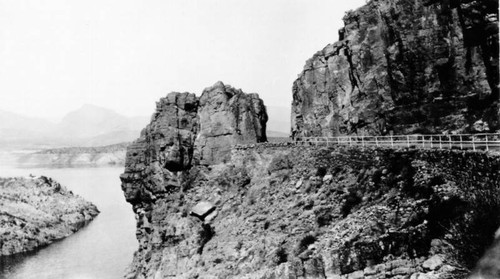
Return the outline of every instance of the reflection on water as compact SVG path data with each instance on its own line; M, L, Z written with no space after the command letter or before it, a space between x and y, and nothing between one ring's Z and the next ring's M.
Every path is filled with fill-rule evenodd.
M93 279L122 278L126 267L132 260L133 253L137 248L137 242L135 238L135 219L130 205L125 202L120 186L119 174L123 171L123 168L82 168L60 169L20 169L8 168L0 166L0 173L1 177L36 175L45 175L53 178L72 191L95 204L101 212L90 224L70 237L52 244L35 252L28 253L12 257L0 258L0 278L16 279L45 278L54 278L69 279L78 278Z

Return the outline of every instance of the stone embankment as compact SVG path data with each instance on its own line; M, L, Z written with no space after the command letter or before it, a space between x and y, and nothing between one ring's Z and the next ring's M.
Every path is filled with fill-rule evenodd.
M42 176L37 178L0 178L0 256L11 255L36 249L68 236L81 228L93 219L99 212L96 206L69 191L63 186L50 178Z

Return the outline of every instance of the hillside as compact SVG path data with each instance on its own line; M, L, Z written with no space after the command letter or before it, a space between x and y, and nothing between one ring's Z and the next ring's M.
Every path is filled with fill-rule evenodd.
M133 173L132 169L138 167L130 160L123 185L127 200L133 204L138 220L138 237L140 248L135 256L129 278L151 278L155 274L180 278L322 278L378 278L382 274L394 278L409 278L406 276L452 276L446 278L463 278L493 239L494 232L500 225L498 184L500 180L500 157L473 152L366 149L326 149L279 144L237 148L228 163L209 167L197 166L181 174L178 188L162 188L161 184L144 185L139 177L145 172ZM210 202L216 210L204 219L189 214L199 202Z

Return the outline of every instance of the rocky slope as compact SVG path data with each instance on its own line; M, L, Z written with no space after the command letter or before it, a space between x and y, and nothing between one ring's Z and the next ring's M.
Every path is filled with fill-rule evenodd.
M10 255L33 250L38 247L44 246L75 232L93 219L100 212L94 205L73 194L51 178L42 176L37 178L0 178L0 256Z
M138 179L144 172L136 172L139 165L146 171L156 164L128 159L126 172L122 177L126 198L133 206L137 220L137 236L140 244L127 278L410 278L463 278L493 239L495 231L500 225L500 192L500 157L482 153L428 150L326 149L294 146L284 143L236 148L226 164L207 166L196 165L166 181L157 179L154 175ZM166 192L163 185L177 184ZM145 192L149 195L136 195Z
M439 0L371 0L364 6L355 11L348 12L344 18L345 27L339 31L340 40L325 47L307 61L303 71L293 85L292 122L292 133L294 137L305 136L360 134L381 135L392 132L396 134L458 132L475 132L494 131L500 129L499 84L498 58L499 54L498 11L498 0L461 0L457 1Z
M126 152L126 149L129 143L121 143L106 146L94 147L72 147L52 149L48 149L32 153L24 154L17 159L17 164L26 167L38 167L42 166L69 167L98 166L120 165L124 165Z

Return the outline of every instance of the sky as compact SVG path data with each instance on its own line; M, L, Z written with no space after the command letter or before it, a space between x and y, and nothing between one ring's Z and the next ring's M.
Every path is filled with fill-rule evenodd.
M181 0L0 0L0 109L29 116L55 119L86 104L102 106L128 116L144 116L153 114L156 101L173 91L201 94L202 90L220 80L248 93L258 93L267 106L290 106L292 99L292 84L302 70L306 60L323 47L338 40L338 29L343 26L342 19L346 11L364 5L365 0Z

